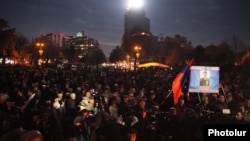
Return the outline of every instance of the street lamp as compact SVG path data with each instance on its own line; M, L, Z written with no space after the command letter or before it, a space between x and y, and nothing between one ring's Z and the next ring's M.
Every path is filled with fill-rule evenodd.
M130 55L126 55L126 58L128 67L127 67L129 71L131 67L130 65L131 65L130 59Z
M141 47L139 46L135 46L134 48L135 52L135 56L134 65L134 70L136 70L136 67L137 59L139 59L140 55Z
M38 62L39 64L40 65L42 61L42 57L44 50L43 52L44 43L42 43L38 42L37 44L36 42L36 46L39 48L38 52L40 56L40 58Z

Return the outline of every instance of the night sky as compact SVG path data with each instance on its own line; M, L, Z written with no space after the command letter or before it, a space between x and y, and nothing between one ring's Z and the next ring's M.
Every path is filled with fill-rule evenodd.
M124 16L127 5L127 0L1 0L0 9L0 17L8 21L11 27L15 27L17 31L23 33L23 35L30 39L39 37L39 35L54 32L59 32L64 33L67 35L75 35L79 31L84 30L86 35L94 38L98 40L106 55L109 55L110 51L116 46L121 44L121 42L124 26ZM177 34L184 36L193 43L194 46L199 45L206 46L210 44L217 44L224 40L230 39L234 34L249 45L250 43L250 0L145 0L144 4L146 12L146 16L151 20L151 32L158 37L161 33L165 36L173 36Z

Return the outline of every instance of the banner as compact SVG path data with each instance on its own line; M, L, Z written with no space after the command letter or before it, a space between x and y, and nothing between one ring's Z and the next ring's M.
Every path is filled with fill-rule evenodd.
M190 79L189 88L189 92L204 93L219 93L219 72L220 68L218 67L200 66L192 66L190 69Z

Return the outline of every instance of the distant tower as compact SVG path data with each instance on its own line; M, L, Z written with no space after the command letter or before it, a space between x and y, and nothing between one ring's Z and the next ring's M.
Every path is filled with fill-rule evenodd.
M164 37L163 33L161 33L158 38L158 42L163 43L164 41Z
M154 36L150 31L150 19L146 17L144 6L142 3L142 0L130 0L130 4L127 8L125 12L124 19L124 31L123 38L122 47L125 53L130 55L135 58L135 49L136 45L141 47L140 54L140 59L145 61L146 59L152 57L150 56L154 56L154 53L153 48L158 45L157 44L157 37Z
M124 30L126 31L130 31L134 28L139 28L139 29L149 33L150 31L150 20L145 16L145 12L144 7L143 5L135 6L137 5L129 5L131 6L127 7L125 15L124 24Z
M84 35L84 30L83 30L79 32L77 32L77 37L83 37Z

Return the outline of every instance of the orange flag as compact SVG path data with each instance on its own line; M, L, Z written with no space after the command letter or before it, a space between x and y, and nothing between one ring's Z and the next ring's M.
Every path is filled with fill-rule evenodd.
M194 60L195 59L193 59L188 62L188 63L183 69L176 77L173 81L172 84L172 88L174 100L174 104L175 106L178 102L178 98L179 99L182 93L182 89L183 85L182 82L183 84L183 79L186 74L187 70L189 70L189 69L191 66Z

